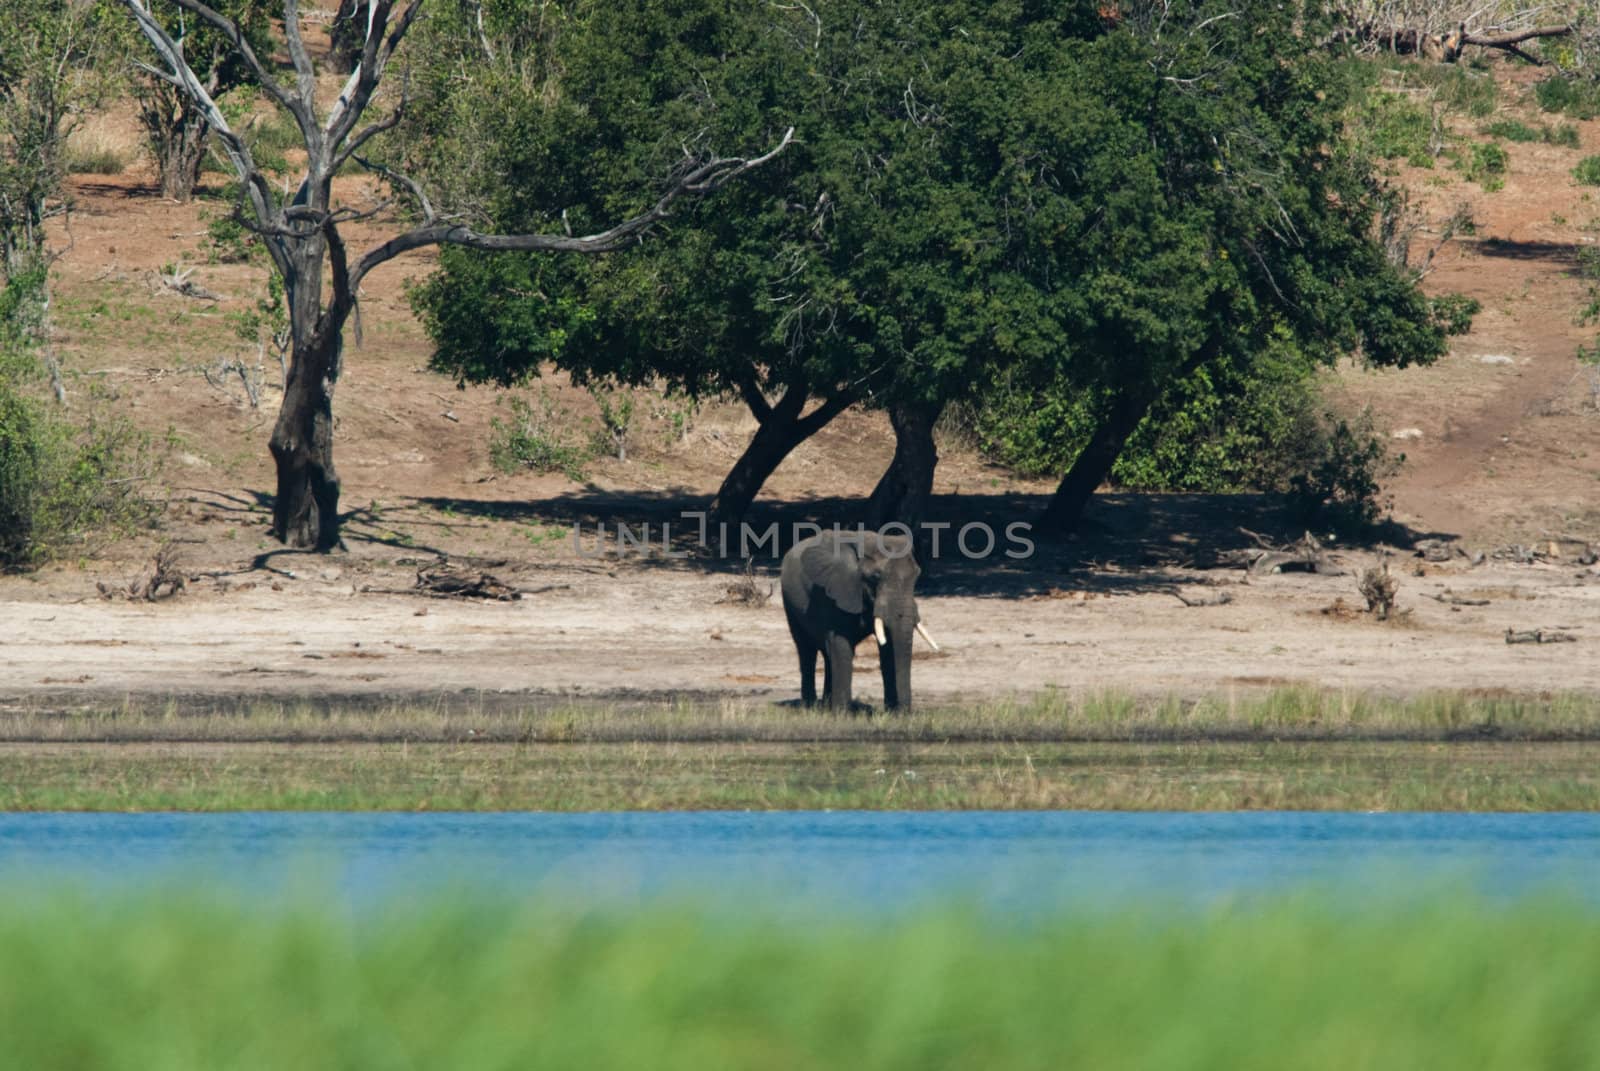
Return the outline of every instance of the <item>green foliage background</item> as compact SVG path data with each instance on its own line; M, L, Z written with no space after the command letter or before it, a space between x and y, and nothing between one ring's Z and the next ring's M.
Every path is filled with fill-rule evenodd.
M436 901L352 920L330 907L223 908L191 896L89 898L7 890L0 918L0 1033L13 1066L182 1071L306 1068L624 1069L856 1069L1087 1068L1347 1071L1351 1068L1583 1068L1600 1061L1600 923L1591 907L1540 902L1488 907L1442 889L1436 905L1362 913L1354 905L1266 904L1212 912L1152 909L1070 914L1014 927L950 909L852 921L785 923L760 913L694 908L582 913Z

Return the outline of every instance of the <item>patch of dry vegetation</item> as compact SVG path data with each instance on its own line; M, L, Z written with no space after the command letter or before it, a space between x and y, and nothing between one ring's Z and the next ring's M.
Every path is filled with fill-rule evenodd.
M16 708L0 717L0 742L395 743L646 744L972 743L1137 741L1446 740L1600 740L1600 697L1588 695L1445 692L1403 698L1289 687L1193 698L1142 698L1129 693L1072 694L1054 689L1033 697L951 707L927 707L908 714L839 715L825 709L738 701L650 703L548 701L507 704L501 696L443 696L433 705L363 701L183 700L68 709L44 705Z

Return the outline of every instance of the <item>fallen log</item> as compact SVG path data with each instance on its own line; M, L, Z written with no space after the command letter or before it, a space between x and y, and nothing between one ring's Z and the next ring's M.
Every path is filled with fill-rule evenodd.
M1538 629L1530 630L1515 630L1507 628L1504 641L1508 644L1544 644L1576 642L1577 637L1568 632L1557 630Z

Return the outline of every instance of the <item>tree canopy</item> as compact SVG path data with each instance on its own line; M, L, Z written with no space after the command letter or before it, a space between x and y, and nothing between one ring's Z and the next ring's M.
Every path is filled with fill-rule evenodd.
M1125 6L1122 15L1093 4L835 2L747 7L706 1L661 8L642 2L581 7L542 45L541 78L520 84L508 77L456 87L494 112L477 132L475 207L500 228L597 218L611 197L700 131L744 141L793 122L795 150L714 204L690 205L663 240L601 261L566 262L535 256L469 261L449 254L415 297L438 347L435 366L463 380L512 383L549 361L581 378L659 379L690 394L738 392L765 418L794 395L884 407L923 437L943 404L978 396L1001 379L1021 390L1071 389L1095 410L1095 428L1050 519L1067 526L1163 392L1211 364L1237 370L1288 346L1312 364L1355 352L1377 364L1428 362L1443 351L1443 326L1411 277L1373 240L1379 191L1368 162L1347 148L1341 127L1346 84L1314 6L1282 5L1250 13L1207 1ZM931 438L906 493L932 481Z

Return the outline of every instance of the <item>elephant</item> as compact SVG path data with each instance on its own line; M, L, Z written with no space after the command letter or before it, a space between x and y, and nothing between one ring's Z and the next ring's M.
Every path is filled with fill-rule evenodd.
M877 637L886 709L910 708L912 700L910 675L913 631L920 632L935 650L939 649L920 622L913 589L920 572L909 537L875 532L826 531L795 544L784 556L781 568L782 596L788 623L799 657L802 699L807 706L816 704L815 665L819 650L824 660L826 702L834 709L847 711L851 708L853 656L856 645L870 633Z

